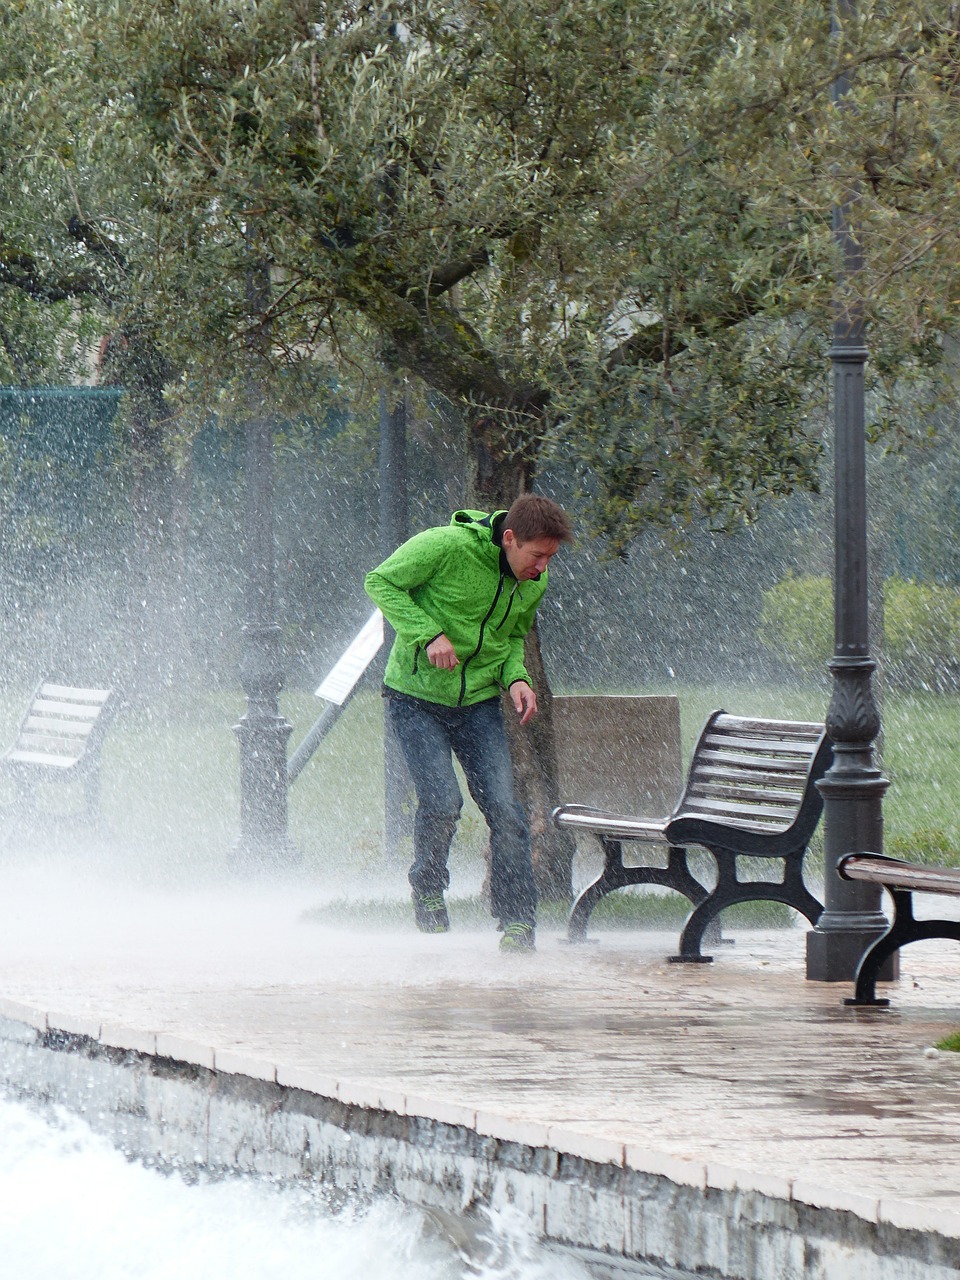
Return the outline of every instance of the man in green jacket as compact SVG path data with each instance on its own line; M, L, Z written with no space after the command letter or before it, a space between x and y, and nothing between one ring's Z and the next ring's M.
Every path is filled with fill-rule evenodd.
M547 565L562 543L572 541L570 520L563 509L549 499L526 493L505 512L456 511L449 524L413 536L365 578L365 589L397 633L385 670L386 711L413 779L418 805L414 825L414 861L409 873L417 926L425 932L446 932L449 922L443 895L449 884L448 855L463 802L453 765L453 755L459 760L472 795L490 828L492 910L502 929L501 950L530 950L535 944L536 899L526 818L514 794L513 767L501 712L500 691L507 690L522 725L537 713L537 699L523 660L523 642L547 585Z

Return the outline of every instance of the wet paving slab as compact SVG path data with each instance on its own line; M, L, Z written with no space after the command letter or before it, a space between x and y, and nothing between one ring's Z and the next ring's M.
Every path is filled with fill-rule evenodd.
M807 1194L923 1204L960 1226L960 1057L931 1047L960 1026L960 949L940 941L905 949L888 1010L843 1007L848 986L805 981L803 929L737 932L709 966L669 965L675 934L606 932L595 945L567 946L556 933L541 932L536 955L501 957L493 928L426 938L409 931L335 930L309 921L310 886L151 895L100 885L47 884L40 913L33 880L7 872L0 907L0 1004L45 1010L52 1024L88 1028L125 1027L167 1043L205 1046L221 1061L270 1063L282 1076L320 1079L537 1127L536 1132L555 1129L704 1167L750 1171L755 1180L807 1188Z

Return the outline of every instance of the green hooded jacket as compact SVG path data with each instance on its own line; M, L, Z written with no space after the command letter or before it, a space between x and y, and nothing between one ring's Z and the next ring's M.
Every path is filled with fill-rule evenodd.
M365 577L365 589L397 634L385 670L385 685L396 691L446 706L468 706L493 698L517 680L530 681L523 660L523 642L533 623L535 612L547 586L547 573L521 584L512 573L495 531L505 512L455 511L449 525L429 529L412 537ZM432 666L424 650L442 632L454 646L460 664L451 671Z

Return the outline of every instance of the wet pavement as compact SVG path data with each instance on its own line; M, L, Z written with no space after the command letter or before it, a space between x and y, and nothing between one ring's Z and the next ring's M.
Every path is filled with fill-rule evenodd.
M916 944L902 953L902 980L889 988L889 1010L852 1010L841 1005L849 985L809 983L804 978L804 929L734 932L735 945L716 948L712 966L670 965L675 933L604 932L597 943L571 947L542 930L534 956L500 956L493 928L425 938L412 930L336 930L305 917L316 896L309 885L144 893L106 879L82 881L62 866L0 872L0 1014L25 1006L46 1012L50 1024L96 1036L125 1027L130 1041L172 1056L198 1050L227 1070L275 1073L279 1081L380 1099L386 1109L419 1104L482 1127L494 1121L535 1146L560 1133L589 1157L618 1149L693 1185L721 1185L723 1178L777 1195L960 1236L960 1056L931 1048L960 1025L960 950L947 941Z

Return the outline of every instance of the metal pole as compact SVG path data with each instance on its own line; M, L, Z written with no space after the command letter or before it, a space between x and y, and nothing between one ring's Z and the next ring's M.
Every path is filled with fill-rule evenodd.
M381 554L386 557L409 536L408 515L408 489L406 460L407 406L404 390L395 386L391 388L393 403L385 390L380 391L379 434L379 465ZM397 741L384 715L384 778L385 852L388 863L398 863L401 859L400 846L409 824L404 820L403 807L411 791L410 779ZM389 654L393 639L393 631L385 624L385 653Z
M278 698L284 679L279 627L275 620L275 550L273 520L273 464L271 420L265 415L258 372L266 339L262 322L269 300L269 266L259 257L247 270L246 288L251 334L248 346L247 393L249 416L246 427L246 622L242 630L241 682L248 699L246 713L235 727L240 751L240 836L227 861L233 870L255 872L292 866L301 858L288 833L286 743L293 727L279 714ZM252 250L252 232L248 232L248 249Z
M834 763L819 785L824 801L825 909L815 929L807 934L807 979L819 981L850 981L867 946L888 926L880 907L880 886L843 881L835 870L840 857L851 852L882 852L882 800L889 784L874 765L874 742L880 731L880 717L871 684L876 664L870 655L868 625L868 570L865 449L864 368L868 355L861 306L851 299L862 264L862 248L850 224L857 193L853 192L833 212L833 234L842 258L830 355L833 364L835 436L835 578L834 585L835 653L829 665L834 683L825 725L834 745ZM840 107L851 85L845 73L833 85L834 102ZM852 3L841 6L840 17L853 15ZM895 977L895 965L882 976ZM839 34L839 23L834 18L834 32Z

